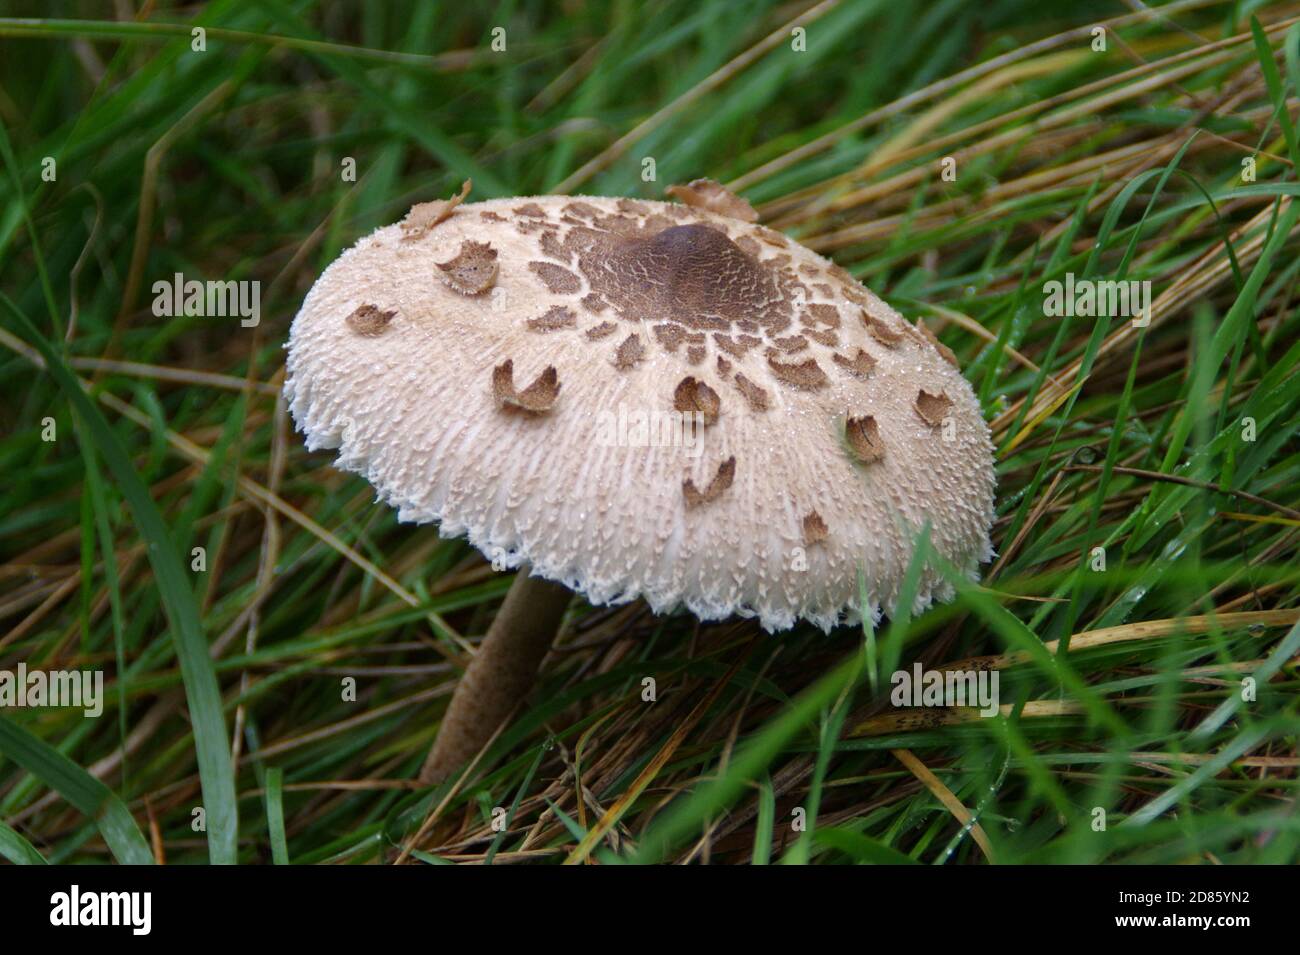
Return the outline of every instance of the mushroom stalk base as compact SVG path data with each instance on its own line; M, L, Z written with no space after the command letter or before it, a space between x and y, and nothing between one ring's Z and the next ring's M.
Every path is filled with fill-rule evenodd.
M531 575L529 566L519 569L498 613L455 690L434 743L420 773L419 782L429 785L440 783L475 757L535 682L538 670L551 645L573 594L563 585Z

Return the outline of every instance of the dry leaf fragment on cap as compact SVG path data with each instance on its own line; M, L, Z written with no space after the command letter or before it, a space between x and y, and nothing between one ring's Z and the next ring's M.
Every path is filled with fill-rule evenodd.
M491 288L495 282L498 273L497 252L487 243L468 240L462 242L458 254L446 263L436 263L438 269L442 271L444 282L454 290L464 295L477 296Z
M451 216L456 207L462 203L472 190L472 179L466 179L462 185L460 193L447 200L438 200L414 205L400 224L403 234L403 241L414 241L420 239L430 230Z
M683 481L682 488L688 508L694 508L715 500L723 494L732 484L734 480L737 461L733 455L720 464L715 475L703 491L699 490L692 479L688 478Z
M548 366L531 384L521 391L516 390L513 380L513 359L508 359L493 369L492 381L493 393L498 403L503 407L514 408L533 413L542 413L551 410L557 399L560 388L557 371L554 366Z
M357 307L345 320L349 328L358 334L368 337L374 337L383 333L397 313L392 310L382 310L372 304L364 304Z
M915 410L925 423L933 427L939 426L953 407L952 402L943 391L935 395L921 388L914 403Z
M684 414L699 414L703 416L703 420L706 425L714 424L718 420L721 404L719 396L709 385L689 375L679 383L674 392L674 409Z
M872 464L884 458L885 446L881 438L878 425L873 415L847 418L845 430L845 437L856 458L863 464Z
M752 223L757 221L758 215L748 201L732 193L716 181L706 178L699 178L685 185L674 185L665 190L667 194L678 199L688 206L700 208L725 216Z

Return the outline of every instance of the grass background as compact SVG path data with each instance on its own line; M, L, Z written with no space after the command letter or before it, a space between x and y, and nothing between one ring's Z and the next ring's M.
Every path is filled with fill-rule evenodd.
M0 668L101 668L108 702L99 720L65 709L7 709L0 716L0 857L16 862L884 862L1297 862L1300 608L1300 342L1296 117L1300 72L1300 3L1277 3L791 2L322 3L268 0L190 4L5 3L0 54ZM881 627L763 634L755 625L575 604L537 692L472 773L432 791L411 784L463 663L510 583L461 542L397 522L363 482L304 452L278 397L288 325L316 274L357 238L473 177L475 199L556 191L662 198L665 186L703 175L723 181L755 203L765 221L839 262L954 349L983 403L998 447L997 561L953 603ZM1004 716L980 721L953 710L903 714L888 705L889 673L912 666L973 665L999 670ZM173 275L261 281L262 323L152 316L150 285ZM1042 284L1065 275L1152 282L1153 323L1044 316ZM656 679L658 702L641 702L643 678Z

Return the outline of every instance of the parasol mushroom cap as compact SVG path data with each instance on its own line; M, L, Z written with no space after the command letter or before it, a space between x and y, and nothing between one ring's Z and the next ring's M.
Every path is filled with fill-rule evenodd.
M675 192L685 204L583 196L552 196L423 204L402 222L379 229L340 256L314 284L291 328L286 387L288 405L309 449L338 449L337 466L363 475L404 522L436 522L443 537L463 536L501 567L524 565L602 605L644 598L657 613L684 606L703 620L748 615L772 631L805 619L824 629L892 611L920 529L927 521L936 551L971 577L992 556L993 448L977 399L947 349L829 261L779 233L749 221L751 214L698 181ZM952 586L936 568L924 568L912 610L952 597Z

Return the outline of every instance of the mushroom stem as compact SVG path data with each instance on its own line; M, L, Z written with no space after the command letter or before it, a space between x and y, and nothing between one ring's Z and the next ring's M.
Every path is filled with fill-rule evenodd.
M474 757L484 746L533 685L541 663L552 644L572 595L563 585L530 574L532 569L526 564L519 569L499 611L454 692L432 748L420 772L419 782L429 785L440 783Z

